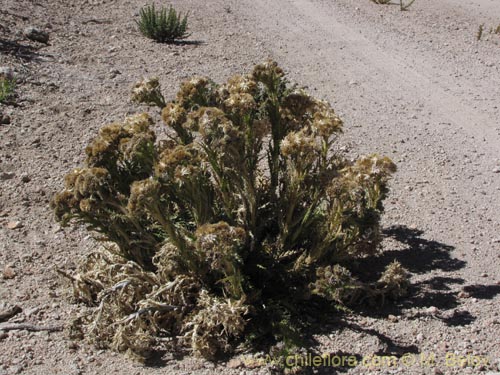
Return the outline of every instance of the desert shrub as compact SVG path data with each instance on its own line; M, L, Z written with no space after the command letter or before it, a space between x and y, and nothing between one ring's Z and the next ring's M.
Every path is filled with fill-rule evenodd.
M478 30L476 34L476 40L480 41L487 32L485 30L485 24L480 24L478 28ZM490 27L489 30L489 34L500 35L500 25L496 26L498 27Z
M188 17L187 13L184 17L179 13L171 6L168 10L163 7L158 12L153 4L140 9L140 20L137 22L139 29L143 35L160 43L171 43L177 40L181 40L186 38L189 36L187 32L188 25L187 21Z
M168 136L158 141L152 128L154 120L147 114L134 115L121 122L105 126L86 149L86 166L69 173L65 179L65 188L53 198L52 206L59 221L80 223L99 234L105 244L86 257L75 275L71 275L75 297L93 307L92 313L77 319L72 331L98 345L144 358L157 344L189 349L209 359L234 351L239 343L251 345L274 340L290 342L300 324L301 312L313 306L337 306L367 299L373 300L404 295L407 285L406 271L397 263L391 264L376 283L366 284L358 280L348 268L354 259L373 254L378 250L380 239L379 223L389 178L396 168L390 159L376 155L365 156L353 161L347 160L336 151L337 140L342 130L342 122L328 103L311 97L304 91L288 84L283 71L273 61L256 66L249 75L232 77L226 84L219 85L206 78L195 78L183 83L175 99L166 105L156 79L139 82L133 89L133 100L160 106Z
M11 77L0 75L0 103L5 103L11 100L14 94L15 86L15 79Z

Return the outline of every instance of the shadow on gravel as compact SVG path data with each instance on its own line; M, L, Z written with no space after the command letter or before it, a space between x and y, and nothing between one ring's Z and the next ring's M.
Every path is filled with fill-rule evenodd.
M172 44L180 46L198 46L206 44L206 42L201 40L179 40L181 41L176 41L172 42Z
M24 62L28 62L33 60L37 60L39 58L39 54L37 52L38 48L30 46L19 44L18 42L14 41L7 40L0 38L0 54L5 55L10 55Z
M399 261L409 272L415 275L423 275L433 272L439 272L443 273L456 271L465 267L466 262L450 256L455 247L432 240L422 238L423 231L413 229L403 226L393 226L384 230L383 235L399 243L402 249L385 251L381 254L359 260L356 268L362 271L371 270L370 274L366 275L364 281L375 281L387 265L395 260ZM464 279L456 277L450 277L441 274L419 281L413 282L409 289L409 295L396 303L391 302L387 303L380 309L375 309L365 306L354 309L361 314L376 317L385 317L390 314L397 315L401 314L404 308L427 308L433 306L439 309L450 309L459 306L457 294L452 291L452 285L461 285L465 283Z
M403 226L392 226L383 231L383 235L399 243L399 250L388 250L381 254L365 258L358 261L353 270L357 269L364 272L371 269L370 274L363 276L363 281L376 281L387 264L397 259L408 271L415 275L422 276L427 274L441 273L435 276L430 276L420 281L413 282L409 290L409 295L396 302L388 301L382 306L370 306L366 304L352 307L355 314L381 319L386 318L390 315L403 316L403 320L420 318L441 320L445 324L449 326L460 326L472 323L476 318L467 311L457 308L460 304L456 286L465 284L465 279L458 277L448 277L445 273L459 270L467 266L465 261L455 258L451 254L455 247L440 242L423 238L423 231L413 229ZM386 334L380 332L376 329L344 321L341 317L334 323L329 331L320 333L333 334L345 329L365 335L377 338L378 347L369 349L376 356L393 356L398 358L407 353L415 354L420 352L419 346L402 343ZM500 292L500 286L484 286L477 285L463 288L467 293L480 299L479 295L492 297ZM327 374L347 372L349 367L334 367L323 366L315 369L314 373ZM364 367L359 360L359 353L347 354L358 358L358 366ZM403 311L410 308L418 310L409 314ZM429 307L433 307L433 313L429 313ZM315 331L311 336L319 334Z
M439 270L447 272L459 270L465 266L467 262L451 257L450 253L455 247L432 240L421 238L424 232L420 230L411 229L404 226L393 226L383 231L383 234L407 246L407 248L403 250L385 252L381 258L392 258L397 260L412 273L420 274L435 270Z
M463 288L464 291L470 295L470 297L481 299L491 299L500 294L500 285L471 285Z

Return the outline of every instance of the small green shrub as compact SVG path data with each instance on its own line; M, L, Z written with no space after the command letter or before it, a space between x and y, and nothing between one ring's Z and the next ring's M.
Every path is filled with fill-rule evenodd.
M478 30L476 34L476 39L477 41L481 41L482 39L488 32L486 31L485 24L480 24L478 28ZM500 35L500 26L499 24L495 29L495 27L491 27L487 30L489 30L489 34Z
M186 38L190 35L187 33L188 25L187 21L188 15L187 13L183 18L180 12L179 15L171 5L168 10L163 7L158 12L153 4L140 9L140 20L137 22L139 29L143 35L160 43L171 43L177 40L181 40Z
M476 35L476 39L479 41L480 41L483 35L484 29L484 24L480 24Z
M0 103L5 103L11 100L13 96L15 88L15 79L13 78L0 75Z
M74 337L85 337L96 345L145 358L152 348L161 344L177 350L187 348L207 358L233 352L242 341L249 345L276 340L290 343L297 334L304 312L312 306L336 306L368 298L374 300L404 295L407 285L406 271L397 263L391 264L376 283L364 284L347 269L353 260L377 252L380 240L379 222L389 178L396 168L389 158L372 155L349 161L342 157L335 147L343 123L329 105L288 84L282 71L273 61L256 66L250 75L233 77L226 84L218 85L206 78L195 78L183 83L174 101L166 104L155 79L143 81L133 88L133 100L162 107L162 118L168 129L168 137L158 140L152 128L153 121L149 115L141 114L104 127L86 149L86 167L71 171L65 178L65 188L53 198L52 206L59 221L80 223L99 234L105 245L87 256L75 275L67 275L73 282L75 298L94 307L91 313L76 320L73 330Z

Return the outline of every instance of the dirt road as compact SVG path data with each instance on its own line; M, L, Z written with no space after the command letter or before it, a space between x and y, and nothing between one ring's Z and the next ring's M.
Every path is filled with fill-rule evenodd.
M495 26L500 18L500 4L488 0L468 1L419 1L407 12L400 12L397 6L378 6L370 2L315 0L294 0L272 1L259 0L242 2L241 9L253 16L252 21L274 56L292 71L297 82L306 82L313 91L331 101L347 122L346 132L355 153L374 150L393 157L399 166L385 220L386 225L402 224L420 238L408 243L410 253L405 264L416 273L422 298L412 301L421 308L437 307L454 317L451 321L430 319L411 327L406 320L382 331L399 332L407 343L416 343L422 353L441 349L462 351L465 345L471 352L487 354L498 359L499 348L499 326L490 322L498 320L499 285L500 179L498 168L500 161L500 35L487 35L488 40L475 40L479 24ZM346 347L342 339L335 339L343 350L352 351L359 343ZM472 298L461 299L461 290L474 290ZM446 251L436 262L436 247ZM446 373L459 370L447 367Z
M257 0L209 1L174 1L181 10L192 10L193 38L204 42L198 46L170 47L144 41L137 33L132 19L142 3L138 1L92 1L69 6L55 0L31 13L40 24L46 15L51 18L53 45L38 51L39 60L28 61L2 56L1 63L27 70L21 108L7 108L15 122L1 129L0 150L3 171L13 171L16 177L0 182L5 223L20 219L25 227L21 230L0 229L0 266L10 265L18 275L13 279L0 281L0 298L34 312L25 319L46 322L66 321L77 307L68 303L65 283L54 279L53 263L72 269L77 248L89 249L94 244L83 231L61 231L53 222L45 198L59 187L63 173L82 161L81 149L103 123L121 118L132 109L127 99L130 84L142 76L158 73L166 90L172 93L181 79L194 74L207 74L219 81L233 73L245 71L268 55L281 63L293 80L307 86L310 92L330 101L346 123L341 151L353 155L375 151L391 157L399 165L386 204L384 253L378 260L384 264L397 257L413 274L412 294L399 305L386 306L381 312L369 311L350 317L344 327L332 327L329 333L315 335L318 353L346 353L369 358L374 355L435 355L436 363L433 367L417 363L409 367L359 366L342 370L352 374L387 373L416 374L473 374L500 369L500 86L500 35L488 32L500 24L500 3L496 0L419 0L405 13L396 5L377 5L368 0ZM116 373L149 374L172 373L268 373L265 368L250 369L238 367L238 363L214 365L188 357L176 362L167 357L157 367L143 368L116 355L67 342L62 334L41 335L19 332L0 339L0 372L38 374ZM490 363L462 368L459 362L446 362L447 355L474 355ZM7 0L9 11L23 13L23 5ZM480 24L486 25L481 41L475 39ZM7 16L7 24L13 28L23 25ZM23 174L27 174L32 182L22 183ZM320 373L332 373L332 368L322 368Z

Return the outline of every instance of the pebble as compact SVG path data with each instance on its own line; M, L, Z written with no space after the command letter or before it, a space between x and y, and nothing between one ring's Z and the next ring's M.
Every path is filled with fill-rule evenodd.
M227 367L233 369L244 367L244 365L243 361L239 358L233 358L227 363Z
M15 173L13 172L1 172L0 175L0 181L12 179L15 175Z
M0 68L0 76L2 77L10 80L14 78L14 71L11 67L3 66L1 67Z
M390 314L389 316L388 314L388 320L392 322L397 322L398 320L398 318L394 315Z
M9 115L1 114L0 115L0 124L7 125L11 123L11 119Z
M110 72L109 78L112 79L121 74L121 72L120 71L116 69L112 69Z
M16 276L16 272L10 267L9 266L5 266L5 267L2 274L3 274L3 279L12 279Z
M7 223L7 228L13 230L18 229L24 226L23 225L20 221L11 221Z
M470 296L471 295L467 292L465 291L461 291L457 294L458 298L469 298Z
M500 173L500 167L496 167L491 171L494 173Z
M430 307L426 309L426 313L430 315L434 315L439 312L439 309L438 308L434 306L430 306Z
M49 40L49 35L48 33L33 26L30 26L25 29L23 33L25 37L33 41L39 42L42 43L47 44Z

